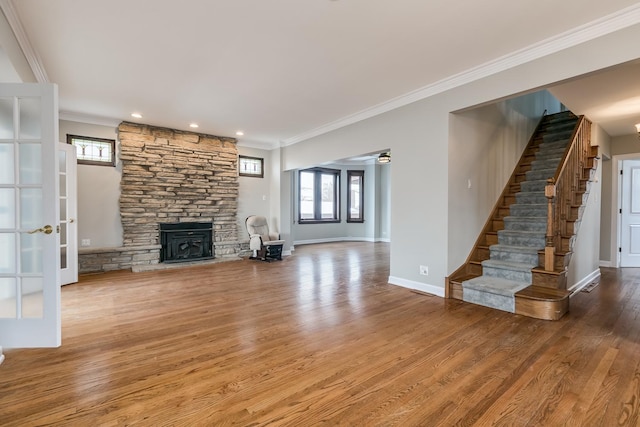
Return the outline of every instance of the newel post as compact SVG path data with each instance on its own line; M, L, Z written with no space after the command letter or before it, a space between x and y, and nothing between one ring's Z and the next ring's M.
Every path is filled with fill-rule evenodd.
M554 224L553 205L556 194L555 178L549 178L545 187L545 196L548 202L547 211L547 225L544 258L544 267L545 271L554 271L555 246L554 241Z

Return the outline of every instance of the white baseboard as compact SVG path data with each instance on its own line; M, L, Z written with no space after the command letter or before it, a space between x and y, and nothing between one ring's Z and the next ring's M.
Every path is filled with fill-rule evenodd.
M343 242L348 241L369 242L373 243L380 242L385 242L389 243L391 239L386 239L363 237L334 237L332 238L313 239L305 240L298 240L294 241L294 245L298 245L317 244L324 243Z
M568 289L573 295L589 284L598 281L601 275L600 269L597 269L572 286Z
M282 251L282 255L285 256L290 256L292 255L292 251L290 250L286 251Z
M444 298L445 296L445 289L442 287L436 286L414 281L392 276L389 276L388 283L410 289L412 289L427 293Z
M611 261L607 261L601 260L599 262L599 267L615 267Z
M2 347L0 345L0 364L2 364L5 358L5 357L2 351Z

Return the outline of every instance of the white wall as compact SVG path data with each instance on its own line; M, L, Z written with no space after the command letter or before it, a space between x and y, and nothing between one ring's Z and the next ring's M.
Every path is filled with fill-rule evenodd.
M424 289L443 295L445 277L458 265L449 261L449 244L450 204L449 181L456 185L458 172L450 171L449 154L449 113L535 90L563 80L631 60L640 58L640 25L635 25L473 82L434 95L430 97L294 145L284 147L283 170L302 168L332 160L390 148L392 152L391 191L393 202L391 206L391 282ZM475 234L476 224L459 223L459 233ZM419 265L429 265L429 276L419 276ZM282 211L291 209L291 201L282 200ZM467 251L462 254L455 252L456 260L465 256Z
M617 267L618 228L617 213L619 206L618 184L619 162L625 159L640 159L640 143L638 139L638 135L635 133L627 135L614 137L610 139L610 154L611 160L604 162L602 170L602 193L600 251L600 257L601 265L606 266Z
M572 258L567 273L567 284L569 288L581 281L586 277L593 275L593 277L599 276L600 252L600 243L601 205L602 163L598 160L596 174L593 180L590 184L589 194L576 239L574 245ZM594 146L606 146L609 142L609 137L599 126L595 125L592 128L592 140L591 144Z
M243 155L260 158L264 159L264 178L238 176L239 191L237 221L238 225L238 240L248 240L248 235L246 230L245 221L249 215L257 215L264 216L269 222L270 231L278 232L278 218L272 218L271 203L271 181L273 174L271 154L270 151L253 148L238 146L238 151L239 155Z
M393 164L389 163L384 165L379 166L379 173L376 178L379 178L379 183L377 187L379 191L379 196L377 206L378 215L379 219L378 224L378 228L376 231L376 237L383 241L390 242L391 236L391 201L392 197L391 192L391 181L390 177Z
M122 246L123 240L123 233L119 210L120 182L122 173L121 164L118 159L115 167L110 166L78 165L78 241L90 239L90 247L97 248ZM66 143L66 134L111 139L117 139L116 127L104 126L60 120L59 129L61 142ZM119 144L116 140L116 153L119 153Z

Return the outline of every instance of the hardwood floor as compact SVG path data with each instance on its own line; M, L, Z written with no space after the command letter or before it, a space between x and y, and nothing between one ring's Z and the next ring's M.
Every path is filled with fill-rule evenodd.
M422 294L387 284L389 251L386 243L341 243L300 247L282 262L241 261L145 273L116 272L82 277L81 282L63 288L63 346L57 349L5 350L6 362L0 366L0 426L63 425L80 426L113 425L255 425L444 426L457 425L562 426L634 426L640 424L640 269L603 269L602 283L590 293L577 293L571 300L571 312L557 322L542 321Z

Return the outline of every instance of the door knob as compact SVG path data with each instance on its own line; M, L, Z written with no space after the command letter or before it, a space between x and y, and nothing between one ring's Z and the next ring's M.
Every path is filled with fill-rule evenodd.
M51 234L53 231L53 229L51 225L45 225L44 227L33 230L28 232L28 234L34 234L40 232L41 232L45 234Z

